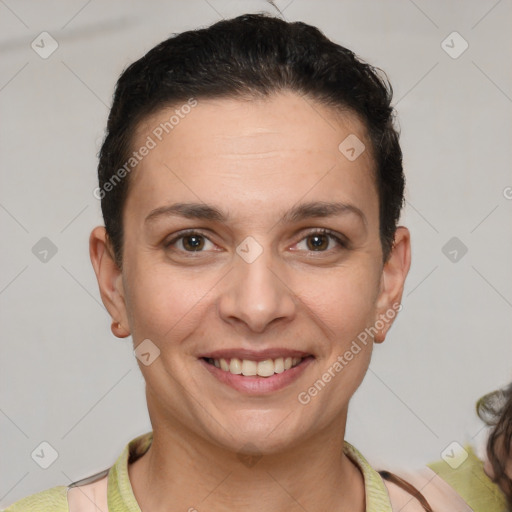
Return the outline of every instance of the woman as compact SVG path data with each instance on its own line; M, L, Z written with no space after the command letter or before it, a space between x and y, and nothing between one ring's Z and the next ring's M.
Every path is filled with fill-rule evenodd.
M122 338L132 335L139 366L146 382L146 397L153 430L131 441L110 469L69 486L58 486L15 503L7 511L83 511L95 508L112 512L189 510L390 511L393 506L383 479L344 437L349 402L368 369L373 343L382 343L397 314L411 258L409 230L397 224L403 202L404 181L401 152L393 120L391 87L377 71L311 26L260 15L244 15L201 30L185 32L161 43L125 70L119 79L100 156L98 189L105 225L94 229L90 237L90 254L104 304L112 317L112 332ZM412 499L417 511L426 507L400 487L395 499Z

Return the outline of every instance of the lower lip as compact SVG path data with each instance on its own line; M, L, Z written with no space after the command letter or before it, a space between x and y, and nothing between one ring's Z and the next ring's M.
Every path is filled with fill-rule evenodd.
M236 375L218 368L202 359L199 360L213 376L215 376L218 380L240 392L251 394L262 394L277 391L287 386L299 378L309 364L313 361L313 356L306 357L296 366L282 372L269 377L251 376Z

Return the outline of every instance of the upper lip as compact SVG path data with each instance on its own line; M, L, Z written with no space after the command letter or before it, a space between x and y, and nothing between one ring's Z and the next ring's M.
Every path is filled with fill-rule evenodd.
M313 355L303 351L287 349L288 348L275 348L256 351L246 349L234 348L232 349L217 350L199 355L199 358L224 359L229 359L236 358L242 360L262 361L270 359L276 359L281 357L285 358L290 357L296 357L303 358Z

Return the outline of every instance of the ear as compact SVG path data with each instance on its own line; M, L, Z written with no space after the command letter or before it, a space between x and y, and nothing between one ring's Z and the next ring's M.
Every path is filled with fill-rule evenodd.
M95 272L99 287L102 300L112 318L112 331L115 336L122 338L129 336L129 326L125 302L122 276L122 272L117 265L114 258L112 249L104 226L97 226L91 233L89 240L89 251L92 264Z
M377 331L374 337L375 342L380 343L384 341L387 333L392 325L397 313L401 308L400 304L403 292L405 281L410 268L411 260L411 254L410 233L408 229L400 225L396 230L392 249L388 259L384 265L381 278L380 292L377 301L377 317L375 320Z

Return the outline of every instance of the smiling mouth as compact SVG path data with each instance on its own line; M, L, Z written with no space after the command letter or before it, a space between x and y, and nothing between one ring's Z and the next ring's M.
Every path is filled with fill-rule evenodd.
M281 357L274 359L267 359L260 361L245 359L232 358L228 359L222 358L218 359L210 358L201 358L206 362L225 372L235 375L240 375L250 377L258 376L261 377L268 377L285 372L301 364L306 359L312 358L311 355L306 357Z

